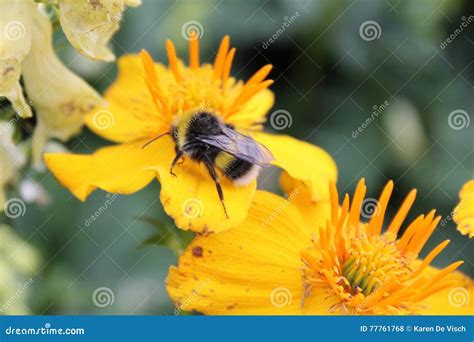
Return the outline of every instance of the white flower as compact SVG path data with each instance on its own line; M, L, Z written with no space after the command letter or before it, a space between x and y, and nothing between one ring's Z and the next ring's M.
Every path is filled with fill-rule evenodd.
M51 198L45 189L41 184L30 179L25 179L20 182L18 189L21 197L26 203L34 203L40 206L47 206L51 202Z
M32 46L31 53L27 55L23 62L23 75L26 91L35 108L37 116L37 123L33 137L33 155L35 164L39 163L44 145L49 138L56 138L62 141L66 141L79 132L84 122L84 115L96 106L102 104L102 100L99 94L83 80L65 67L55 54L52 44L52 26L49 20L40 10L33 15Z
M21 72L21 63L25 56L29 53L31 45L31 23L33 14L36 9L35 3L31 0L2 0L0 15L0 96L4 96L8 98L16 112L22 117L31 117L31 110L24 98L19 81Z
M119 28L119 24L126 6L136 6L140 5L140 1L136 0L100 0L88 1L66 0L59 0L60 19L61 25L65 34L72 45L80 52L90 58L107 61L112 61L116 58L113 53L107 46L112 36Z

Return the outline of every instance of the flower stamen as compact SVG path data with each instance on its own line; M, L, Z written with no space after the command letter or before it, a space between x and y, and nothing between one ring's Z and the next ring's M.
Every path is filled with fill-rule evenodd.
M222 39L214 64L214 72L213 77L215 80L221 78L225 62L230 45L230 39L228 35L227 35Z
M235 55L236 49L230 47L230 41L229 36L225 36L222 40L213 65L207 64L200 65L199 50L199 37L198 32L192 31L189 36L189 67L181 62L177 56L175 46L170 40L166 40L166 51L170 66L168 75L160 73L148 52L141 50L140 55L145 73L145 82L160 118L166 123L165 131L184 115L192 111L200 111L205 110L211 112L225 120L235 114L246 113L242 111L253 97L270 86L274 81L265 79L272 69L272 65L266 65L258 70L247 82L237 81L230 76L232 64ZM261 117L251 121L245 118L241 120L242 129L262 130ZM154 132L154 137L161 132Z
M326 285L336 297L338 302L333 308L346 310L350 313L390 314L415 312L419 306L419 302L434 293L453 284L442 279L459 267L464 262L460 261L453 263L433 276L424 275L423 272L440 252L449 244L449 240L444 241L431 251L422 263L415 260L439 222L440 217L435 217L435 211L417 217L407 228L399 240L395 237L415 200L416 191L411 191L404 201L385 233L380 234L384 216L393 188L393 182L388 182L379 199L377 210L368 223L360 222L360 209L367 190L363 179L358 183L351 205L348 194L344 196L343 207L339 208L339 198L335 184L330 184L331 217L326 226L319 229L319 237L314 240L314 246L300 253L305 265L304 278L306 288Z
M191 69L198 69L200 64L199 61L199 44L198 33L194 30L190 33L189 42L189 62Z
M176 50L174 45L172 41L167 39L166 44L167 56L169 61L170 67L175 79L177 82L181 82L182 78L181 74L179 70L179 61L176 54Z

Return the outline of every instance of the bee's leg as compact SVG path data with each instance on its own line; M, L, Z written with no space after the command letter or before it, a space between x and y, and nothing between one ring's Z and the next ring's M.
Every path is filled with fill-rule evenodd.
M215 183L219 198L223 206L224 212L227 218L229 218L229 216L227 212L224 200L223 190L222 189L219 178L212 163L207 160L204 160L204 164L205 164L211 176Z
M181 158L183 156L183 152L182 151L178 151L175 156L170 167L170 174L175 177L176 177L176 175L173 171L173 170L175 166Z

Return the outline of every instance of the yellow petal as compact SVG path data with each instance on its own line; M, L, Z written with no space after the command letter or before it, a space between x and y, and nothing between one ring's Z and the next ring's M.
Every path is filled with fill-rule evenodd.
M463 235L467 235L471 238L474 237L474 180L469 180L471 181L466 182L462 188L459 195L460 201L456 208L454 210L454 220L458 225L458 229Z
M328 219L330 219L331 211L330 201L325 191L324 193L324 197L317 201L313 200L312 191L306 182L293 178L285 171L281 173L280 181L280 185L283 190L291 199L293 203L298 209L305 221L307 226L312 228L317 236L318 235L320 227L325 225Z
M283 314L326 313L330 306L326 295L317 297L317 301L311 300L302 307L304 289L302 279L302 263L299 252L311 244L311 235L295 207L288 201L267 192L257 191L247 218L243 223L224 232L207 236L198 236L187 249L180 258L178 267L171 267L167 282L167 289L178 310L195 310L208 314Z
M114 33L118 30L125 9L125 5L137 6L141 3L138 1L108 0L99 0L84 2L79 2L75 0L60 0L59 5L61 25L66 36L72 45L81 53L91 58L106 61L112 61L116 58L113 53L107 46Z
M250 99L240 108L238 112L229 117L228 122L238 127L243 129L250 128L256 124L254 123L265 123L265 118L268 112L273 105L275 96L274 96L273 92L268 89L264 89L256 94Z
M4 96L11 102L14 109L20 117L32 117L30 106L25 101L19 81L21 72L21 63L30 50L31 46L31 31L32 17L35 10L35 6L34 2L27 0L10 0L2 3L2 9L0 15L0 97Z
M320 147L307 143L285 135L275 135L264 133L253 133L252 136L266 147L273 153L275 160L273 164L285 170L292 178L303 181L310 190L313 201L327 201L329 198L329 181L336 181L337 177L337 168L335 163L331 156Z
M34 52L27 55L23 64L23 76L26 90L36 109L37 119L43 126L41 133L35 132L35 140L43 144L50 137L65 141L79 132L84 122L84 115L94 107L102 103L100 95L84 81L68 69L57 57L52 46L52 28L48 17L40 11L35 11L33 23L33 43L32 48ZM42 146L34 146L35 162L40 161Z
M159 144L150 145L146 150L141 148L144 142L134 142L136 143L125 144L102 148L91 155L84 155L61 153L46 153L44 159L48 168L63 186L67 187L78 199L84 201L93 190L99 188L112 193L127 194L133 193L141 189L154 179L156 172L149 169L152 164L162 162L170 157L165 157Z
M458 271L446 276L442 281L451 281L455 284L447 288L430 296L420 304L424 307L416 314L429 315L472 315L474 311L474 280ZM438 268L432 267L428 267L425 274L433 275L440 271Z
M92 131L106 139L116 142L129 142L155 136L168 129L159 118L159 113L156 112L155 106L145 84L143 66L139 55L127 55L119 58L118 63L119 74L117 79L113 84L105 93L104 97L108 105L95 108L86 116L86 124ZM168 72L162 65L155 64L155 68L161 79L169 77Z

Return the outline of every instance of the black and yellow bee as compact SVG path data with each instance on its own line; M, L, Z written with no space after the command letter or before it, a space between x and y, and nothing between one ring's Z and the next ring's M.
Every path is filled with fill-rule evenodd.
M217 169L234 184L238 186L249 184L258 176L261 167L269 165L274 159L270 151L264 146L248 136L237 132L233 126L222 121L218 116L206 111L195 111L183 116L172 126L171 131L160 135L143 146L144 147L166 134L170 134L175 142L176 155L170 167L170 173L174 175L173 168L184 155L194 161L204 163L215 184L219 198L222 203L225 214L229 217L225 206L224 197Z

